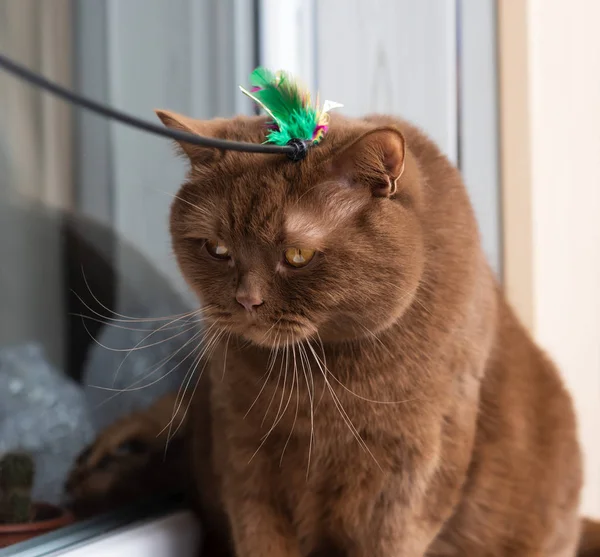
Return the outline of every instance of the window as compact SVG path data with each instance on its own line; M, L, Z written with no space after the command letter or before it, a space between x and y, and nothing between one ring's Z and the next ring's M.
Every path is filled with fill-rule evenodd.
M80 454L106 426L178 388L186 371L184 344L194 333L181 322L164 318L188 312L196 304L179 276L170 250L167 225L169 203L183 177L184 167L174 156L169 142L77 110L6 74L0 74L0 456L17 450L31 456L35 463L34 500L65 508L69 504L65 484ZM369 4L360 0L288 1L284 8L280 0L182 0L178 2L139 0L92 2L81 0L0 0L0 51L32 69L87 96L149 120L155 108L166 108L201 118L251 112L254 108L236 89L259 62L297 72L323 97L344 102L346 113L354 116L376 111L401 114L423 126L462 167L474 197L490 258L500 268L495 137L494 2L388 0ZM113 543L145 539L145 520L157 521L153 534L187 528L190 545L196 538L188 514L158 515L179 510L177 501L156 499L154 503L114 509L107 515L94 512L64 514L63 528L4 551L34 555L69 548L73 555L98 535L110 536L93 542L101 554ZM365 40L341 42L350 31ZM165 552L180 553L167 544Z

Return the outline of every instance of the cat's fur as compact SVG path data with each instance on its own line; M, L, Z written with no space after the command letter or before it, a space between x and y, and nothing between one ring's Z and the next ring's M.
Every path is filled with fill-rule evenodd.
M181 148L191 161L190 173L173 204L171 218L172 244L184 277L206 306L209 366L193 396L189 425L192 471L212 549L232 543L237 557L535 556L570 557L576 553L580 532L578 506L582 475L573 406L552 363L538 349L509 308L484 257L473 212L459 173L428 138L408 123L383 116L354 121L337 116L325 140L298 164L277 156L212 151L182 143ZM167 112L158 112L166 126L222 138L257 142L264 141L264 118L242 118L201 122ZM282 264L283 249L292 246L315 248L320 252L305 269L293 270ZM213 261L203 245L206 239L223 241L231 250L232 261ZM236 299L249 295L260 304L249 312Z

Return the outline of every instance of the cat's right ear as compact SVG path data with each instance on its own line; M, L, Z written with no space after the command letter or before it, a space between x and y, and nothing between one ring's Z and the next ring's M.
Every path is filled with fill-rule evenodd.
M224 121L218 119L207 121L194 119L171 111L161 110L155 110L155 112L164 125L168 128L188 133L217 138L225 138ZM200 146L182 141L175 140L178 147L182 154L186 155L193 164L207 164L214 161L218 157L220 152L215 149Z
M367 185L374 197L392 197L397 193L398 183L405 169L406 149L404 135L394 127L382 127L367 132L358 138L334 158L333 167L335 173L342 176L351 183Z

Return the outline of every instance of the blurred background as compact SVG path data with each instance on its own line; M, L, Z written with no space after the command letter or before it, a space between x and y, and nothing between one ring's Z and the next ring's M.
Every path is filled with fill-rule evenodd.
M530 331L557 360L576 399L586 456L585 511L600 515L600 304L600 108L600 40L593 22L600 20L600 2L589 0L197 0L0 0L0 51L36 71L87 96L146 119L154 119L154 108L166 108L198 118L250 113L255 109L237 89L257 64L296 73L321 98L343 102L345 114L355 116L376 112L400 115L423 127L462 171L476 211L487 257ZM76 110L0 71L0 453L19 448L36 455L36 497L58 504L64 500L63 481L77 453L109 422L180 384L178 372L148 388L116 397L93 386L125 388L145 378L149 369L166 376L170 366L158 368L190 331L144 337L165 323L159 319L194 307L176 269L167 234L167 209L186 171L169 142ZM122 315L146 319L137 331L115 327ZM135 344L150 347L123 358Z

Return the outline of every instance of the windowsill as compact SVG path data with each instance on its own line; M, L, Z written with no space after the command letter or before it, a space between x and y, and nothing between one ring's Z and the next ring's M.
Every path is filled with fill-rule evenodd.
M201 527L193 514L185 505L185 498L180 494L166 494L151 497L113 511L60 529L52 532L0 550L0 557L53 557L58 556L77 557L86 556L147 557L197 557L201 541Z
M190 511L179 511L163 517L138 522L84 542L66 550L51 553L46 555L53 556L76 557L145 557L151 555L155 557L197 557L201 538L198 522Z

